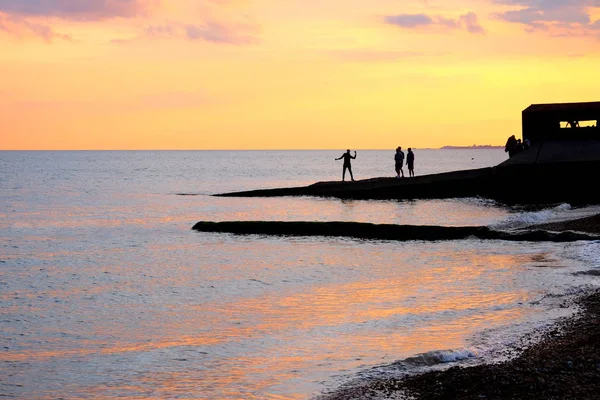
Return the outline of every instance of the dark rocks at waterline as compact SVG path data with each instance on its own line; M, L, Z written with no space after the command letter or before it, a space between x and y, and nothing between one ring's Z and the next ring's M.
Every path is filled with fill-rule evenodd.
M541 230L535 230L514 232L493 230L484 226L448 227L436 226L378 224L351 222L316 222L250 221L230 221L220 222L200 221L194 225L192 229L202 232L218 232L222 233L295 236L315 236L344 237L358 239L407 241L417 240L426 241L457 240L472 238L492 240L523 241L533 241L570 242L582 240L599 240L600 236L596 235L569 231L561 232L552 232Z

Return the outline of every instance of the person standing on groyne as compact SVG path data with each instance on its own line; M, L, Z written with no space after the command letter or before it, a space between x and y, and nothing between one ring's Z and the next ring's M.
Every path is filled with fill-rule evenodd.
M350 149L347 149L346 153L342 154L339 158L334 159L337 160L343 159L343 166L342 181L345 181L345 174L347 169L350 174L351 180L354 181L351 165L351 159L356 159L356 155L357 155L356 151L354 151L354 156L351 155L351 153Z
M404 177L403 166L405 156L403 152L402 153L402 149L400 146L396 148L396 153L394 157L395 161L395 169L397 176L396 175L397 178Z
M407 166L409 173L409 177L414 177L414 154L411 148L408 148L407 157L406 155Z
M515 136L516 135L511 135L507 140L505 147L505 152L507 152L509 156L509 158L516 154L517 140Z

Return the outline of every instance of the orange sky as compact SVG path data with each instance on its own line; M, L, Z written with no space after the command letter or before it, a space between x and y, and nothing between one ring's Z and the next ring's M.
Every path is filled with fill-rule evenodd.
M507 136L520 133L520 112L531 103L600 101L600 82L597 71L600 60L600 8L594 8L595 0L573 0L557 6L552 0L432 0L422 1L374 0L179 0L171 2L151 0L0 0L0 149L329 149L352 148L439 147L444 145L503 144Z

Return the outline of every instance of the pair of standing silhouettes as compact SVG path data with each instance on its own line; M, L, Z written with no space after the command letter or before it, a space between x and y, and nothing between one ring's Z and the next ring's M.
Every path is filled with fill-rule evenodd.
M338 158L334 160L339 160L343 159L343 166L342 181L346 181L345 180L346 169L350 174L351 180L354 181L351 165L351 159L356 159L356 150L353 157L349 148L347 151ZM395 161L395 167L396 173L398 178L404 177L403 166L405 156L403 152L401 147L396 148ZM414 177L414 154L411 148L408 148L408 152L406 158L406 162L409 172L409 176Z
M402 147L398 146L396 150L396 153L394 157L395 161L395 171L397 175L396 177L399 178L404 177L403 166L405 158L405 154L402 150ZM408 152L406 156L406 163L409 173L409 177L414 177L414 154L411 148L408 148Z

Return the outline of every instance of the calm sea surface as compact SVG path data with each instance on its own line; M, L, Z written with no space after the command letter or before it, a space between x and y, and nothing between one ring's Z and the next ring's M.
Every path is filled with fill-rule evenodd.
M218 198L210 194L249 189L294 186L341 178L341 151L212 151L0 152L0 352L0 396L26 399L124 398L189 399L308 399L346 385L360 384L370 379L453 365L494 360L525 334L540 329L573 310L557 306L568 298L600 283L598 278L573 274L578 271L600 268L600 242L580 242L564 244L469 240L434 242L365 241L336 238L292 238L200 233L190 229L199 220L353 221L446 226L485 225L507 230L524 224L572 218L598 212L597 208L575 209L564 203L541 209L512 208L480 199L416 201L356 201L316 198ZM416 175L492 166L507 158L503 150L416 150ZM394 151L359 151L352 165L356 179L394 175Z

